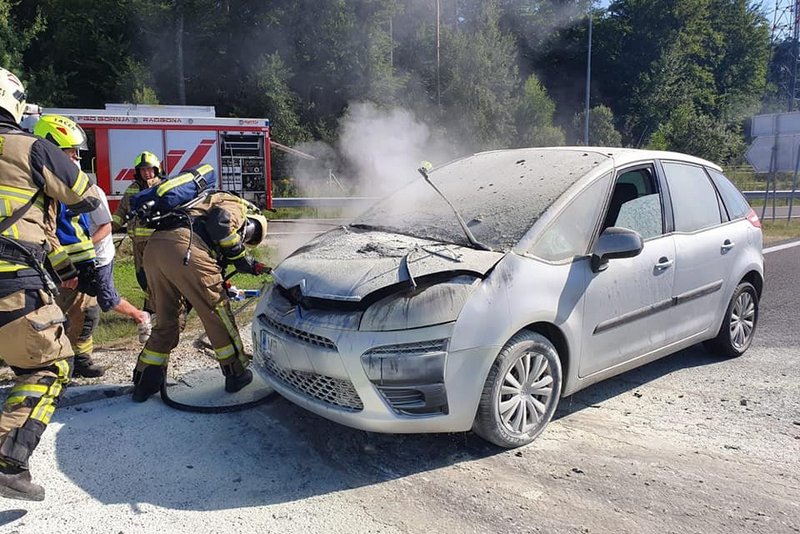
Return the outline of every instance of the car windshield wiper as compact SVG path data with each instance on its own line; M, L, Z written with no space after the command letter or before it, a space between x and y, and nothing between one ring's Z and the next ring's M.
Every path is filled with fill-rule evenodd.
M419 167L418 171L429 185L439 194L452 210L456 217L469 243L475 248L481 250L491 251L491 248L487 245L477 240L468 227L458 211L444 194L430 179L426 167Z

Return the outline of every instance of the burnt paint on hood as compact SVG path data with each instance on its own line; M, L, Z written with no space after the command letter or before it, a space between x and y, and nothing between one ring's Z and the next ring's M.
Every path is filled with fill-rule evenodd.
M390 286L401 284L411 284L411 280L443 273L485 275L505 254L498 252L484 251L402 235L377 231L355 232L340 228L331 231L315 239L284 260L273 272L276 283L287 289L297 286L304 297L354 302L359 302L371 293Z

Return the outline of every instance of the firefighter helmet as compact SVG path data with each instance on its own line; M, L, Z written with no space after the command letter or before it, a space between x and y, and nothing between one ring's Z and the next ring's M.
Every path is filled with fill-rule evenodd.
M267 227L267 220L261 213L248 213L246 216L246 222L244 230L244 243L250 245L256 245L260 244L266 235Z
M24 87L18 78L12 72L0 67L0 109L4 110L9 113L15 122L19 124L22 118L26 105L27 96Z
M158 157L153 153L148 151L144 151L136 157L134 164L138 176L138 168L146 168L150 167L155 169L155 173L157 177L161 175L160 165L160 161Z
M84 131L77 123L66 117L58 115L43 115L35 124L33 132L36 136L49 140L61 149L65 149L72 148L85 150L88 148L87 141L87 137Z

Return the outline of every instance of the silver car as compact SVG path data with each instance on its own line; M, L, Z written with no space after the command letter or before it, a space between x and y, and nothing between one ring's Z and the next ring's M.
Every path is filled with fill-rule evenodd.
M296 251L274 269L275 282L259 304L253 326L255 369L285 398L325 418L363 430L398 433L473 431L503 448L529 444L552 418L559 399L602 380L702 341L718 357L740 356L752 343L763 284L762 236L758 217L716 164L684 154L616 148L573 148L567 147L494 151L476 154L434 169L373 206L350 225L327 232Z

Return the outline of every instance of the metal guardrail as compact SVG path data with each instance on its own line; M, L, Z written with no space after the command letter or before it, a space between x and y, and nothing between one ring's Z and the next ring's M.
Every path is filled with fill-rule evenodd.
M322 208L356 207L361 206L365 207L377 201L381 197L281 197L272 199L272 208L287 208L292 207L297 208L301 207Z
M775 191L773 197L773 191L770 190L768 194L769 199L775 198L780 199L788 199L792 197L792 190L781 190ZM765 196L765 191L743 191L742 193L748 201L756 199L763 199ZM800 190L794 193L794 198L800 202Z
M280 197L272 199L273 208L329 208L352 207L366 207L380 199L380 197ZM743 191L743 194L748 201L756 199L763 199L765 195L764 191ZM779 190L775 192L775 198L780 199L790 199L792 195L792 190ZM800 203L800 191L796 192L794 196ZM773 192L769 191L769 198L773 199Z

